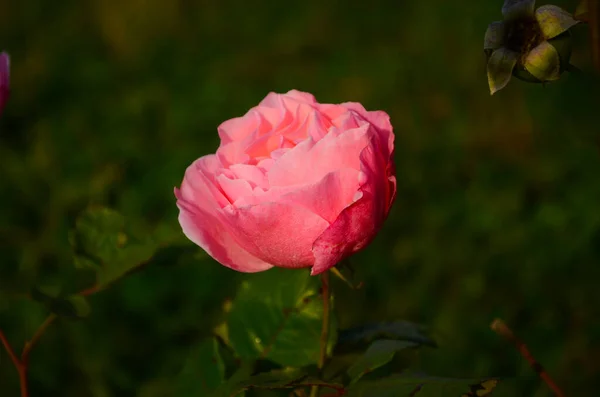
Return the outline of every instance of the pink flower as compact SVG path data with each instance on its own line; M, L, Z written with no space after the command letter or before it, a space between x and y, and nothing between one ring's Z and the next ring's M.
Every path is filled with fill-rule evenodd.
M5 51L0 54L0 113L1 113L8 99L10 91L9 79L10 75L10 61L9 56Z
M271 93L257 106L249 110L244 116L226 121L218 127L221 143L216 153L199 158L187 169L180 189L174 189L180 213L179 221L185 235L223 265L241 272L260 272L275 266L286 268L312 267L311 274L316 275L334 266L342 259L362 249L372 240L387 216L395 196L396 184L393 150L394 134L387 114L382 111L366 111L360 103L319 104L311 94L293 90L285 94Z

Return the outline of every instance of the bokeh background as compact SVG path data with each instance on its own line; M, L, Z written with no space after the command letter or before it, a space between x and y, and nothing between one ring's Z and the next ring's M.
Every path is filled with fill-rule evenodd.
M241 115L270 92L312 91L320 102L360 101L369 109L387 110L395 128L399 189L393 212L375 242L352 260L365 287L357 292L335 283L340 324L346 327L372 321L404 319L427 325L441 347L420 352L418 367L432 374L445 376L534 375L516 351L488 328L491 321L499 316L514 328L569 396L593 396L600 385L600 83L591 75L587 27L574 27L574 64L585 71L583 76L565 75L557 82L544 86L514 81L493 97L488 92L482 44L487 24L501 18L502 1L280 1L98 0L76 1L10 0L0 2L0 48L12 54L12 95L0 121L0 326L18 350L48 314L43 308L23 297L31 286L61 283L72 292L90 284L75 273L67 235L78 213L92 202L121 210L132 226L142 231L160 227L170 231L176 243L139 271L91 298L93 314L82 322L59 321L49 329L31 355L30 395L68 397L163 396L192 343L209 334L220 318L222 306L245 277L221 266L185 240L178 229L173 187L180 183L185 169L196 157L213 152L219 143L216 128L225 119ZM5 351L0 348L0 396L18 396L18 377ZM573 12L576 1L553 1Z

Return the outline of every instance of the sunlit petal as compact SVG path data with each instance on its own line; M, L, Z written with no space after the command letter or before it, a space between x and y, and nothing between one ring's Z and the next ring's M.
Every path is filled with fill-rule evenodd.
M514 68L517 62L519 55L518 53L502 47L493 52L487 64L487 70L488 82L491 94L493 94L506 86L510 80Z
M535 16L546 39L551 39L563 33L575 25L579 22L573 18L571 14L561 8L554 5L545 5L538 8L535 12Z
M560 74L560 61L558 53L552 45L546 41L544 41L532 50L527 56L524 63L525 69L542 82L555 80L559 78Z

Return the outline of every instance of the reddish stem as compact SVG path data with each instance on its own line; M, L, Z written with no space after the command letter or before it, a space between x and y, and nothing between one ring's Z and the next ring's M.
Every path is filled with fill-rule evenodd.
M21 393L21 397L28 397L27 373L30 353L33 348L45 332L48 327L53 323L57 316L54 314L50 314L38 328L30 340L26 342L23 348L20 359L18 358L2 330L0 328L0 340L8 353L18 373ZM79 293L80 296L88 296L100 291L97 285L84 290Z
M545 370L539 362L535 360L535 359L528 349L524 342L517 338L509 327L500 319L495 319L490 326L492 330L502 336L515 345L515 346L533 369L537 372L538 376L544 381L557 397L565 397L564 393Z
M27 368L24 364L16 355L10 344L7 339L2 330L0 330L0 340L10 357L18 373L19 377L20 387L21 393L21 397L28 397L27 382Z

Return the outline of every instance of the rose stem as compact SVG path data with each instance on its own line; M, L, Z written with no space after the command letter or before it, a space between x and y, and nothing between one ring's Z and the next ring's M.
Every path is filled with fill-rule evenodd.
M20 360L16 355L2 330L0 328L0 340L8 353L18 373L21 393L21 397L28 397L27 374L30 352L48 328L54 321L58 317L54 314L50 314L38 328L30 340L25 343ZM88 296L100 291L100 287L94 286L82 291L77 295L84 296Z
M536 361L525 344L515 336L511 329L500 319L495 319L490 326L492 330L499 334L513 344L521 354L528 362L529 364L543 381L547 384L557 397L566 397L562 391L538 361Z
M322 327L320 339L320 352L317 366L320 371L324 366L327 354L327 348L329 336L330 322L330 299L329 276L329 271L326 271L321 274L321 289L323 301L323 312ZM317 397L318 395L319 386L312 386L311 390L310 397Z

